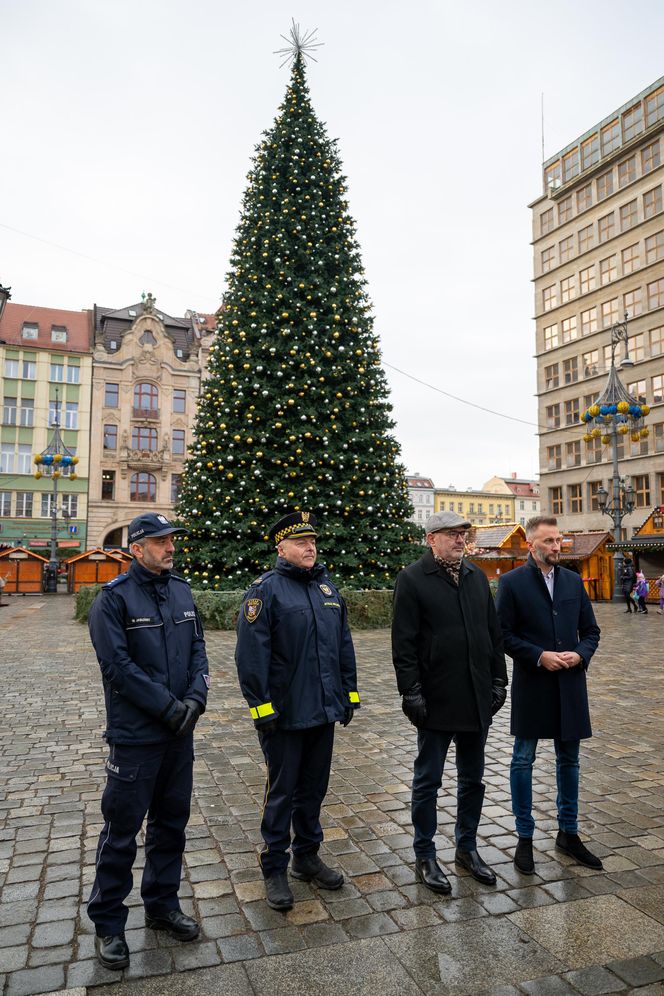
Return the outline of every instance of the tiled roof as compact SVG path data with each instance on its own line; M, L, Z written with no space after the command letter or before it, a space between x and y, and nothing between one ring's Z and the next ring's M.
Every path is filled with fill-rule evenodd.
M33 349L47 349L62 353L67 352L87 353L91 351L91 340L89 324L89 315L87 311L71 311L19 304L7 302L0 324L0 340L4 340L8 344ZM53 342L51 336L52 326L67 329L66 342ZM38 325L38 338L24 338L22 334L24 325Z
M575 560L580 559L585 559L590 556L606 541L612 541L613 537L611 533L607 531L592 531L594 532L576 533L568 534L564 536L560 555L561 560L571 559Z
M502 545L519 526L514 523L480 526L474 527L475 533L474 542L475 546L482 549L491 548L496 549Z
M433 489L434 485L431 479L419 477L414 477L408 476L406 479L408 488L422 488Z
M536 499L540 498L539 486L538 482L522 480L504 479L506 484L514 496Z

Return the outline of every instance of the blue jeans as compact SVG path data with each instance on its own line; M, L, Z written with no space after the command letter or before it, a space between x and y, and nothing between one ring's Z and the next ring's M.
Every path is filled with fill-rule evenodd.
M515 738L510 774L510 781L513 811L518 837L532 838L535 825L532 815L532 770L535 759L538 739ZM556 758L557 808L559 828L569 834L577 834L579 775L579 740L571 740L565 741L554 739Z
M437 793L441 786L445 760L450 745L453 739L456 745L457 788L457 817L455 831L456 845L463 850L476 850L476 834L480 818L485 789L482 780L484 769L484 749L487 732L469 733L456 733L419 729L418 734L418 753L414 766L411 812L414 831L414 851L417 858L435 858L435 847L433 841L437 828Z

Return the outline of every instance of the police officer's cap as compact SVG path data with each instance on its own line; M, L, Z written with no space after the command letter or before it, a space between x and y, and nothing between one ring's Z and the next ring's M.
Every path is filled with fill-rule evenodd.
M306 511L297 511L286 515L279 519L271 528L269 532L269 538L276 546L284 540L310 536L316 537L316 518L314 514Z
M128 527L128 544L140 541L147 538L154 538L177 533L187 533L186 529L180 528L175 526L163 515L159 513L148 513L135 517L130 523Z

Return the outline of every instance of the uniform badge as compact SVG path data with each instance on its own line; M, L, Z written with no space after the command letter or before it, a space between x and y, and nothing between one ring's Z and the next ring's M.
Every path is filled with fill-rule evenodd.
M263 603L261 599L253 598L245 601L244 606L244 616L249 623L255 622L261 612Z
M332 589L326 584L320 584L319 586L324 595L330 596L333 594Z

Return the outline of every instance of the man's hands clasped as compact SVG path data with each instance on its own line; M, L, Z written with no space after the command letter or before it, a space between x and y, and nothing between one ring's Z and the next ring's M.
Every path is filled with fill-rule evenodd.
M581 663L582 659L578 653L572 651L559 653L552 651L544 651L541 656L539 662L541 666L550 671L554 671L576 667Z
M182 701L177 700L171 713L166 721L166 725L176 737L182 737L192 732L201 713L201 706L198 701L190 698L186 698Z

